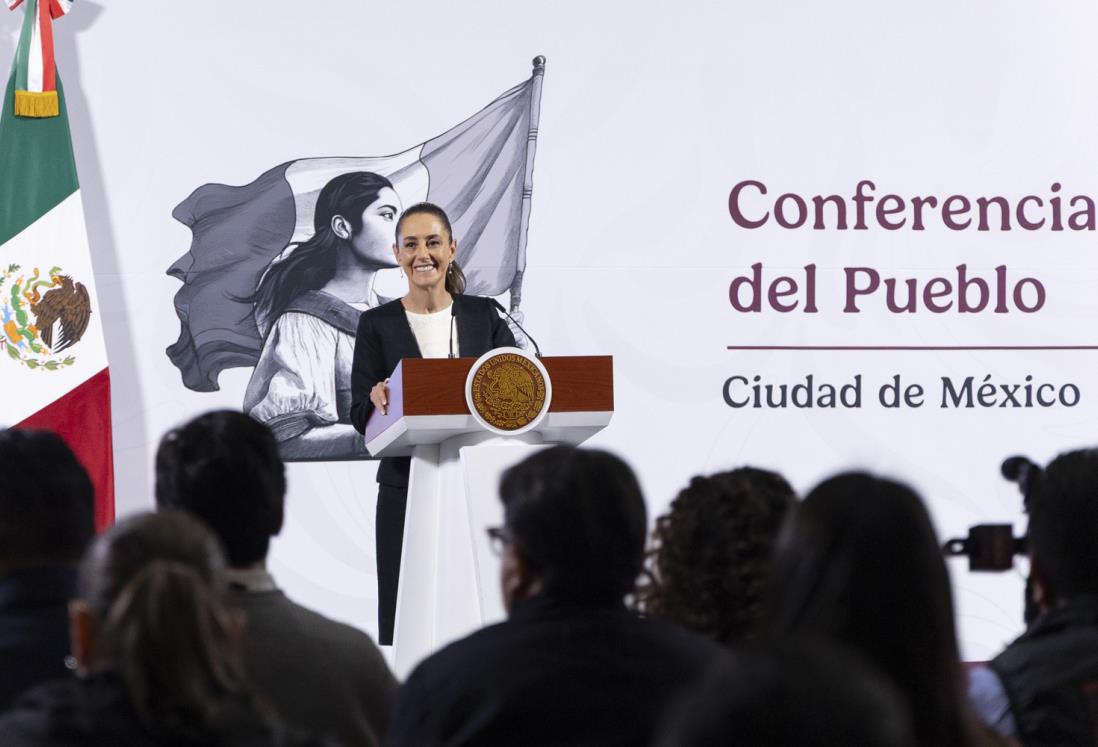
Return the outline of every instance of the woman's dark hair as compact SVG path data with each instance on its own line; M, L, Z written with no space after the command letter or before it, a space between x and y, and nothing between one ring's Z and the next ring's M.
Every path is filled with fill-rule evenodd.
M155 494L158 507L183 510L200 518L219 538L232 567L246 567L265 559L272 537L279 533L283 525L286 484L284 465L278 453L277 441L269 428L242 412L225 410L206 413L167 433L162 439L155 458Z
M767 631L778 637L806 637L841 642L858 651L895 682L907 701L917 742L926 747L952 747L969 743L969 728L954 623L954 612L948 574L931 521L922 500L906 485L862 473L847 473L828 479L815 488L792 512L777 544L765 620Z
M646 509L640 488L632 469L619 458L605 451L556 446L538 452L507 470L501 479L500 496L504 505L505 521L521 554L540 579L546 596L565 602L619 604L634 585L643 564L646 523Z
M227 706L250 698L229 617L222 600L226 585L224 561L216 537L196 520L180 512L169 511L126 518L96 539L82 564L78 594L98 623L101 662L119 674L135 712L146 727L157 732L203 734L213 730L227 713Z
M347 240L335 234L331 226L333 216L342 216L350 224L353 234L362 230L362 216L365 209L377 200L381 190L393 186L387 178L371 172L351 172L334 177L320 191L314 211L314 235L306 241L294 243L289 255L271 265L262 277L254 294L246 300L254 304L256 317L261 330L277 319L293 300L306 291L319 289L334 277L336 265L336 252L347 244Z
M796 499L793 489L781 475L761 469L746 467L709 476L695 476L673 501L668 512L656 520L652 548L648 555L648 579L637 589L636 605L647 614L671 621L725 644L753 637L758 627L774 545L783 520Z
M397 222L396 231L396 238L399 246L401 226L407 217L417 214L426 214L437 218L442 224L449 238L453 241L453 231L449 218L442 208L432 203L426 202L420 202L404 210ZM464 293L466 286L466 278L455 257L449 266L445 279L445 288L451 295Z

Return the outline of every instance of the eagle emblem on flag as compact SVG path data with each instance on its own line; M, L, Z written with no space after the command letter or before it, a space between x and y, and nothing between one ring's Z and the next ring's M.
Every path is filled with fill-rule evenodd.
M76 360L72 355L60 356L60 354L78 343L87 329L91 316L91 300L85 285L62 273L62 268L54 266L45 274L36 266L30 274L22 273L20 265L11 264L0 278L0 325L3 331L0 342L10 358L29 368L52 371L72 365Z

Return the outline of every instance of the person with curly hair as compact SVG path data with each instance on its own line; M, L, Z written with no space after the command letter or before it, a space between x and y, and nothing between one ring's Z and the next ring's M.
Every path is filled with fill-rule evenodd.
M778 532L789 509L796 503L796 495L787 481L779 474L749 466L730 471L693 478L672 502L669 512L657 518L645 576L635 595L635 605L646 614L673 622L724 644L732 644L754 636L770 568L770 559Z

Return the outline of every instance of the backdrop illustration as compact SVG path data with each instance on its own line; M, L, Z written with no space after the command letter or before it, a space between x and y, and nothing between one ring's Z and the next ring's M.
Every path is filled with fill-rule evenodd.
M802 491L831 472L858 465L908 478L927 497L943 538L984 521L1022 521L1020 495L997 475L1000 460L1018 452L1043 462L1062 449L1098 442L1095 233L1086 202L1098 193L1097 8L1074 0L1050 6L1017 1L885 7L878 3L590 3L424 2L412 6L276 0L262 7L209 0L180 4L79 0L57 25L57 61L65 87L112 388L117 514L151 506L152 456L163 431L205 409L259 407L282 368L260 371L280 321L257 303L262 279L317 234L320 189L344 173L369 172L389 179L403 204L437 197L457 212L457 239L476 291L520 302L525 324L547 354L611 354L615 361L615 416L592 444L620 452L638 470L655 516L693 474L747 464L781 470ZM272 555L275 576L297 600L369 630L375 625L374 463L319 448L292 456L288 524ZM984 659L1022 629L1022 573L972 577L961 563L952 566L965 658ZM328 405L273 412L287 442L310 430L343 426L335 382ZM337 299L355 309L397 294L401 280L377 258L369 296ZM337 331L342 306L315 307L289 297L281 310L310 315ZM0 58L11 60L20 19L8 13L0 37ZM535 55L546 57L544 76L530 73ZM529 158L531 121L536 128L536 168Z
M274 167L246 187L205 184L174 209L173 216L192 229L192 249L168 270L184 284L174 301L181 324L180 338L166 351L189 389L213 392L224 367L254 366L244 398L244 410L273 429L288 460L366 459L368 455L350 420L350 372L359 313L388 299L375 289L381 273L395 267L393 230L402 207L429 200L446 210L461 241L458 259L472 295L508 295L513 315L519 315L544 57L537 57L531 79L510 90L452 130L404 152L386 157L304 159ZM349 209L337 211L333 195L356 194ZM338 212L350 212L361 225L336 225ZM369 211L377 220L363 220Z

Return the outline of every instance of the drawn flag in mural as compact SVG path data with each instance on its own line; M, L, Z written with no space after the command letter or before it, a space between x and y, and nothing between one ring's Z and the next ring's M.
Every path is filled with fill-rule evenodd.
M57 0L26 0L22 35L0 114L0 378L4 383L4 397L0 399L0 424L55 431L66 441L89 472L96 490L95 518L100 529L113 519L113 471L109 372L63 91L53 68L52 47L42 50L43 39L53 40L49 25L71 5ZM45 105L19 105L27 93L46 95L30 98ZM21 4L9 0L9 8Z
M536 58L532 77L502 94L476 114L441 135L399 153L380 157L305 158L277 165L246 186L208 184L200 187L174 209L173 216L192 230L191 250L167 271L184 283L174 300L181 327L179 339L166 350L188 388L198 391L217 391L219 373L227 367L256 366L275 322L254 302L258 284L272 266L279 266L314 236L317 217L326 218L317 204L321 190L342 175L363 171L388 178L404 207L425 200L438 204L449 213L458 243L458 259L468 279L467 293L482 295L511 294L511 307L518 309L525 258L526 228L544 58ZM315 293L293 306L296 312L315 315L353 335L354 313ZM319 414L319 424L332 422L333 414ZM298 381L285 383L292 388L303 385Z

